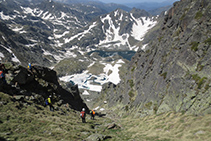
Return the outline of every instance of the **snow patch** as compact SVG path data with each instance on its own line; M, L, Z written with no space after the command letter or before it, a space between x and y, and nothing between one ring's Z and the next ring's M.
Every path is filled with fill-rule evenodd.
M106 83L111 82L115 84L116 86L121 80L119 74L119 67L121 67L123 63L126 63L121 59L117 61L116 62L114 65L102 63L105 66L103 70L105 71L101 74L97 75L92 75L92 74L88 72L88 70L83 72L79 74L69 75L70 76L65 76L58 78L62 81L68 82L72 81L76 84L77 84L80 89L82 89L92 91L101 92L102 88L102 85ZM88 66L91 67L96 62L93 62L93 63Z
M11 17L3 14L3 11L1 11L0 14L0 18L3 20L7 20L14 19L14 17Z
M4 54L0 52L0 59L3 58L4 58Z
M84 95L90 95L88 91L86 90L81 94Z
M134 18L131 12L131 16L135 22L134 21L132 32L132 36L137 40L142 41L144 36L147 32L147 31L153 27L157 24L157 21L153 21L151 18L147 17L143 17L139 19Z

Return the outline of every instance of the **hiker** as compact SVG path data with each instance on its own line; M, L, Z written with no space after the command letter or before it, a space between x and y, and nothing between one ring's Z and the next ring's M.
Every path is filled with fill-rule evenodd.
M85 120L86 117L85 108L82 108L82 110L80 114L81 118L82 118L82 122L85 123L86 123L86 118Z
M94 120L95 115L95 111L93 110L90 111L91 117L91 119Z
M46 105L49 105L50 111L54 111L54 106L53 108L51 96L50 94L47 100L48 104Z
M27 67L30 73L33 74L32 67L31 63L29 63Z
M2 83L6 84L5 75L3 71L4 70L0 70L0 79L4 82Z
M30 70L32 69L32 67L31 63L29 63L27 68Z

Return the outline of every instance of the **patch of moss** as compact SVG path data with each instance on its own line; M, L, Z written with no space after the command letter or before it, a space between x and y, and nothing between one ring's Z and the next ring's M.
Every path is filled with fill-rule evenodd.
M198 11L195 16L195 20L196 18L197 20L202 18L203 14L202 11Z
M128 80L128 82L130 86L130 88L134 87L134 83L132 79L130 80Z
M164 80L165 78L166 80L167 72L165 72L160 75L163 76Z
M207 39L203 42L205 43L211 45L211 37Z
M203 66L200 62L197 66L197 70L196 68L197 71L202 71L204 67L204 64Z
M197 50L198 52L198 48L199 42L193 42L189 45L191 45L191 50L196 52Z
M197 75L199 74L194 74L193 76L192 74L193 81L194 79L197 84L197 88L200 89L201 89L203 84L204 84L206 79L208 78L206 77L201 78L201 77Z
M129 106L127 104L125 107L125 111L128 111L129 110Z
M143 106L146 108L150 110L153 103L151 101L147 103Z
M146 52L148 55L150 53L150 49L147 49Z
M175 31L174 36L179 36L179 35L182 31L182 29L180 27Z
M200 79L198 83L198 89L201 89L203 84L206 82L204 80L208 79L206 78L208 77L204 77Z
M210 83L207 83L204 88L205 90L204 89L203 93L207 91L208 90L210 86L209 87Z
M154 114L156 114L158 110L158 105L156 103L153 107Z
M159 37L158 40L160 43L163 38L163 35L162 37Z
M131 91L130 90L128 94L130 97L130 99L135 96L135 95L132 90Z
M197 75L199 74L196 74L192 75L193 81L194 79L197 83L201 78Z
M130 70L133 72L134 72L135 68L135 66Z
M183 20L185 18L186 14L184 13L180 18L180 20Z

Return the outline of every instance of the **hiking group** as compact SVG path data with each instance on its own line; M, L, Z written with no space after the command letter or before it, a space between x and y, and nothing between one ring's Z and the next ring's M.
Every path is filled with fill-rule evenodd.
M81 110L80 115L81 118L83 123L86 123L86 115L85 108L82 108L82 112ZM94 120L95 115L95 111L93 110L90 111L91 117L91 119Z
M6 69L4 64L2 63L0 63L0 78L1 82L5 83L6 84L7 84L5 78ZM50 111L54 111L54 108L52 102L52 97L50 94L49 96L45 101L45 105L48 106L49 106ZM86 113L85 108L82 108L82 111L80 112L80 116L82 120L83 123L86 123ZM27 67L29 72L32 74L33 74L32 66L30 62ZM90 110L91 119L94 120L95 115L95 111L94 110ZM17 85L17 82L14 84Z

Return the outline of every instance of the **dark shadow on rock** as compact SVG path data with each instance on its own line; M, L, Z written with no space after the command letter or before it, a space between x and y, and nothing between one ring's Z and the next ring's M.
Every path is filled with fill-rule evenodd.
M2 137L0 137L0 141L6 141L6 139Z
M101 117L103 117L107 115L105 114L97 113L94 115Z
M17 67L16 68L16 69L10 71L13 77L11 80L11 84L3 87L8 87L9 88L3 89L5 93L12 95L21 95L30 97L33 96L31 95L36 96L32 101L38 104L43 104L45 99L50 95L52 95L52 103L59 102L57 101L61 100L60 104L68 104L70 108L74 109L80 112L82 108L85 108L87 112L89 109L80 96L79 92L78 85L75 85L70 88L74 90L72 92L68 91L65 89L59 84L57 75L55 71L48 68L35 65L33 67L31 71L21 66ZM15 87L18 86L18 89Z
M105 136L104 140L109 139L113 138L110 136Z

